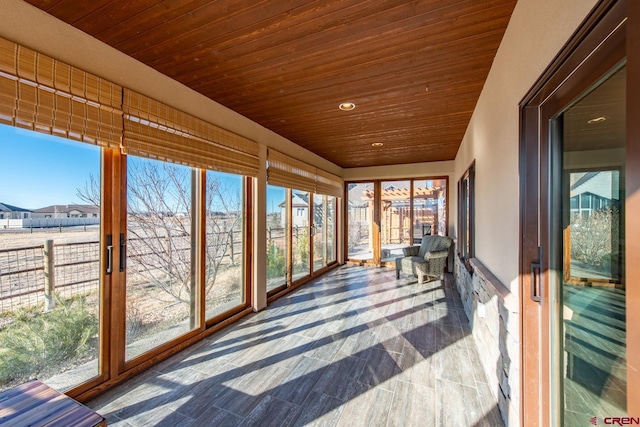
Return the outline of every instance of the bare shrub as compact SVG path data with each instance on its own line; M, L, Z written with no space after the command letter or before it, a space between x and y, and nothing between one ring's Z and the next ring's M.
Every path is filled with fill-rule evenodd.
M571 228L571 258L575 260L583 262L590 265L608 268L611 262L611 256L612 252L616 252L619 241L620 213L617 208L607 208L594 211L587 217L579 215L572 219Z

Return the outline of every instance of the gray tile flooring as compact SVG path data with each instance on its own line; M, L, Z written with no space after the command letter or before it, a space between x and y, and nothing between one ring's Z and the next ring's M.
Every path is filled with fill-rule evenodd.
M110 426L326 426L502 426L496 402L491 398L484 374L475 368L480 366L474 342L452 279L420 284L414 279L395 280L395 271L378 268L343 266L278 300L261 312L250 315L92 401L87 404L106 417Z

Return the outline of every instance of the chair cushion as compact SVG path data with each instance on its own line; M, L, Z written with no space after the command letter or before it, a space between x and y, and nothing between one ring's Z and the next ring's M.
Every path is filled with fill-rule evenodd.
M451 245L451 239L447 237L436 235L431 236L424 236L420 247L419 256L424 257L427 252L432 252L439 251L448 250Z
M410 256L419 256L419 253L420 247L416 246L411 246L401 249L403 250L403 254L405 257Z

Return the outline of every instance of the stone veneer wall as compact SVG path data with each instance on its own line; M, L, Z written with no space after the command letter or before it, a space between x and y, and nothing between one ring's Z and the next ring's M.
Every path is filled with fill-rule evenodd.
M498 403L502 418L507 426L518 426L520 421L520 377L519 304L516 296L503 284L481 263L476 259L470 259L471 274L456 255L455 260L455 274L456 284L472 329L472 334L477 345L479 355L493 395Z

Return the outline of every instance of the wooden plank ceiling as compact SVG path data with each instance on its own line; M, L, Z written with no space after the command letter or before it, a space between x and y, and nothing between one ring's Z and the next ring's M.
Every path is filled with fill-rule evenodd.
M372 0L276 0L26 0L31 4L68 23L342 167L353 167L447 160L454 158L517 0ZM353 111L341 111L337 106L346 100L357 105Z

